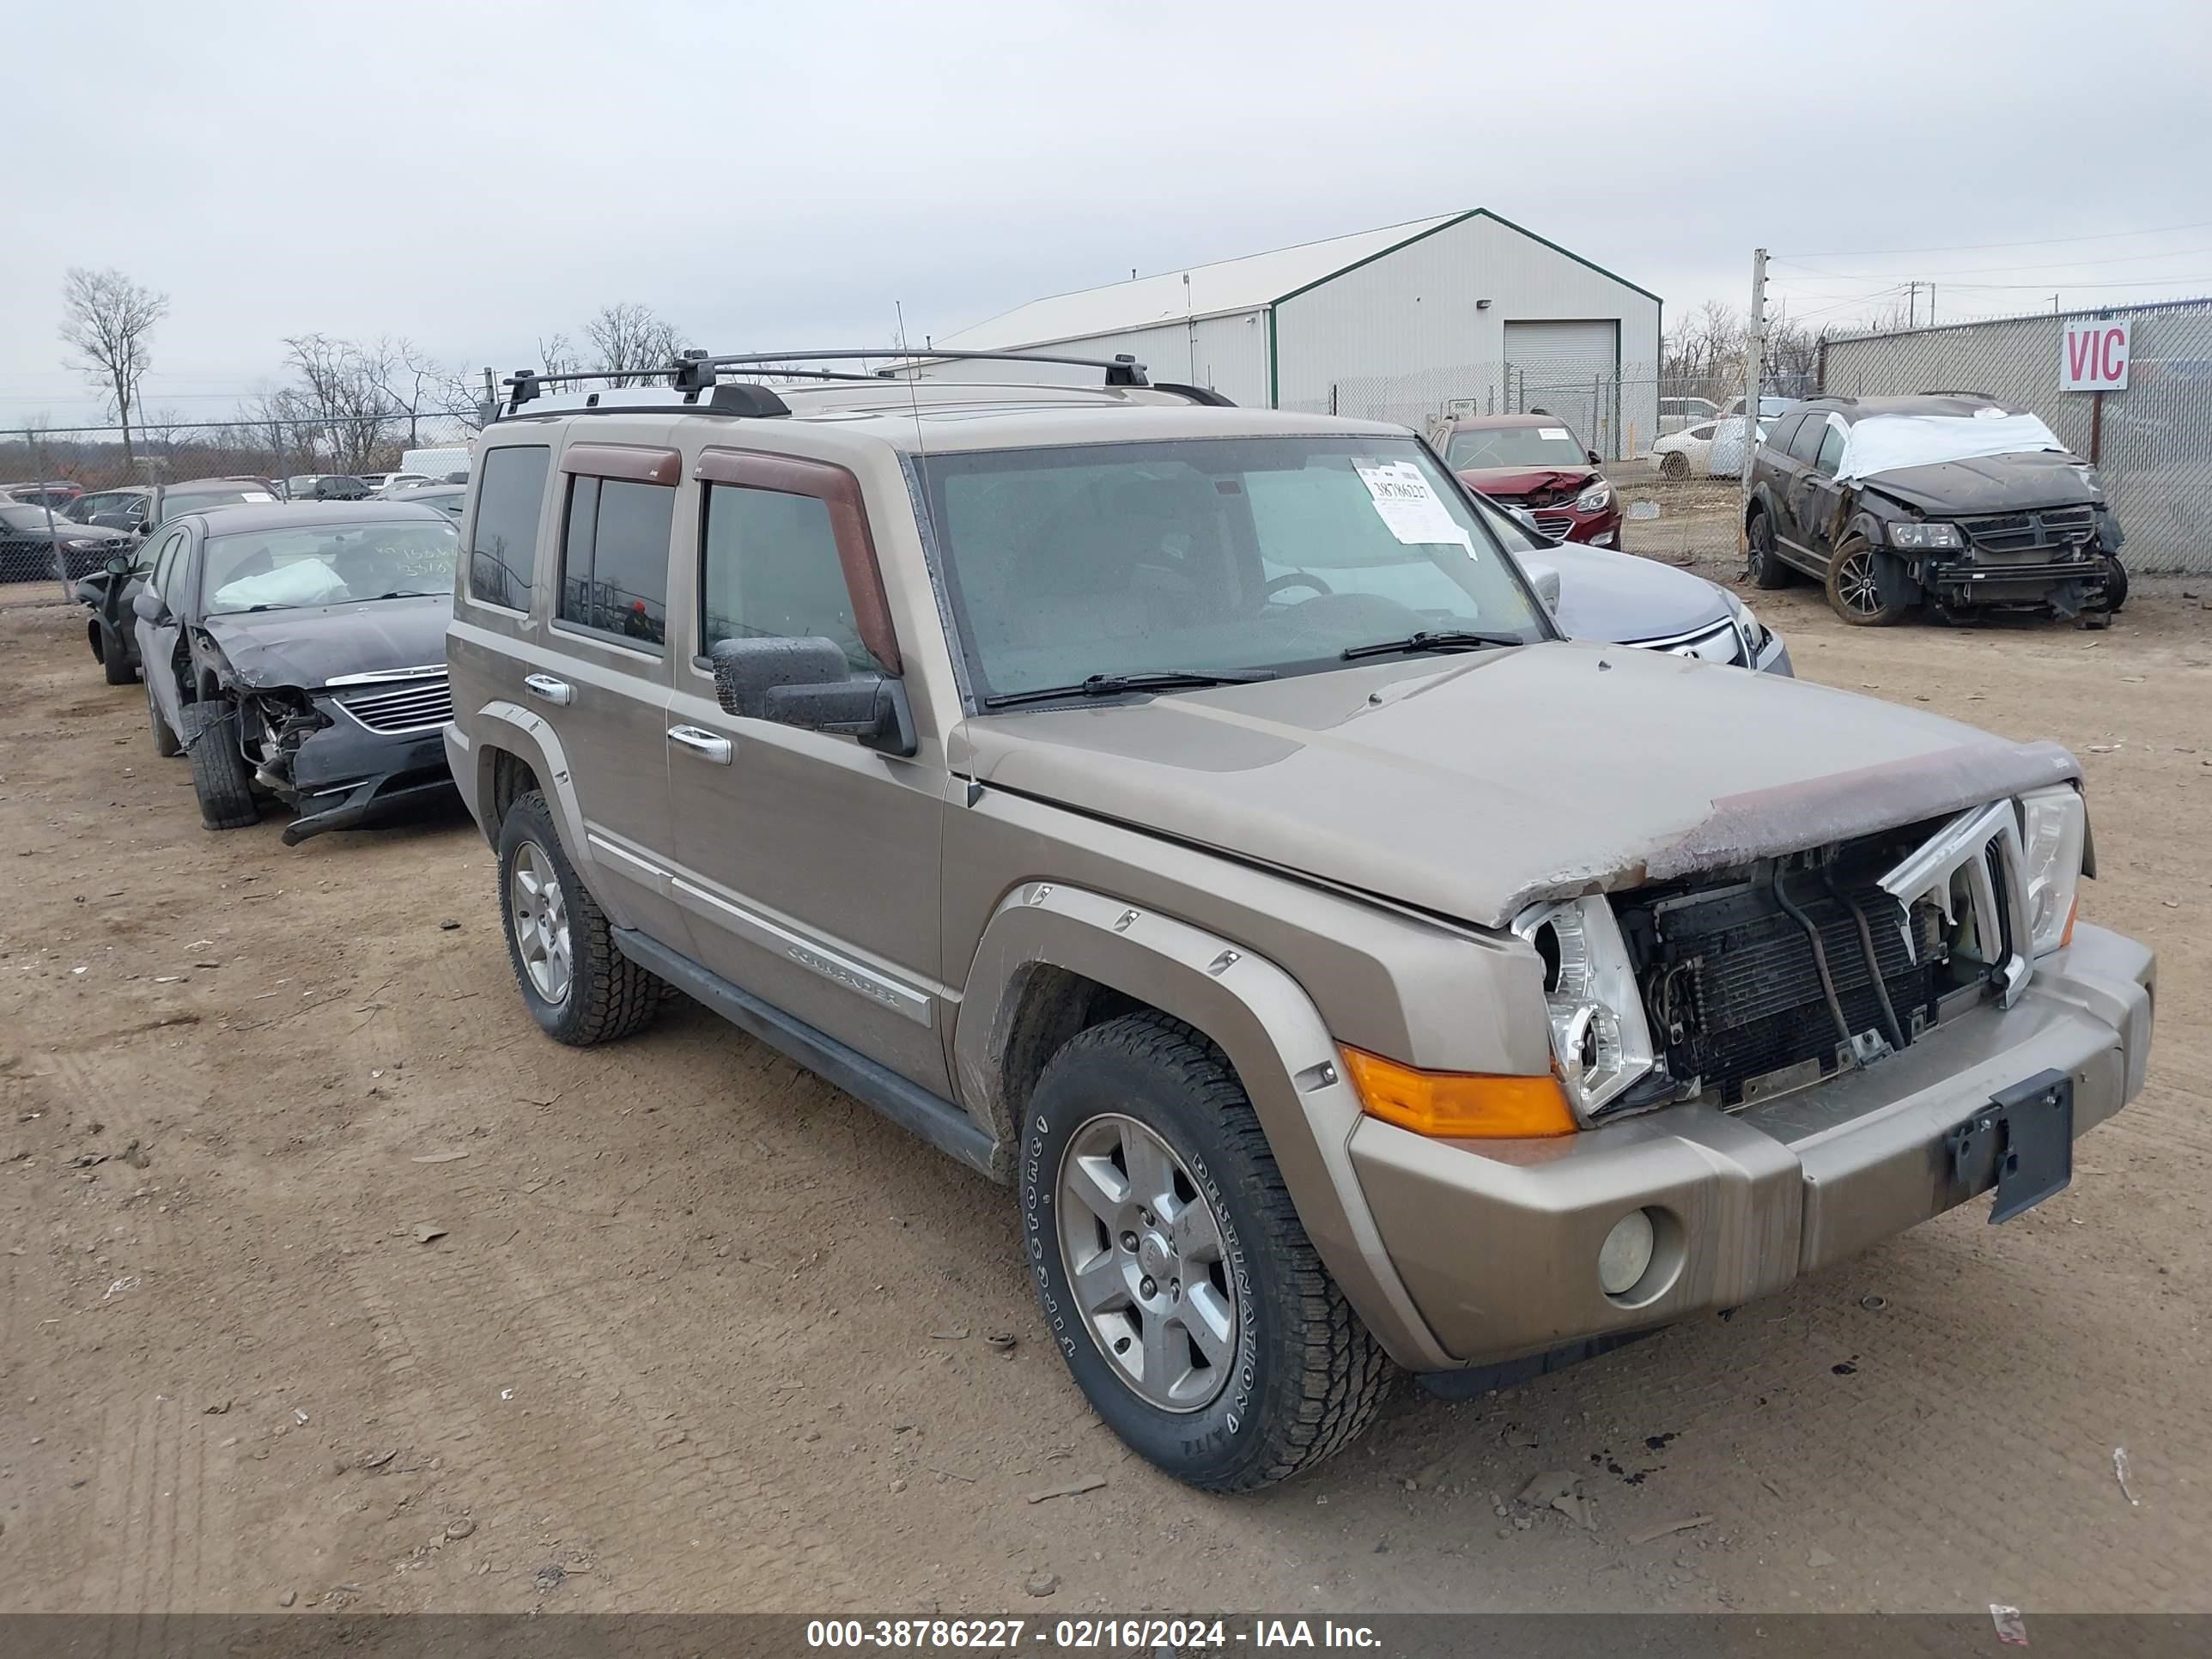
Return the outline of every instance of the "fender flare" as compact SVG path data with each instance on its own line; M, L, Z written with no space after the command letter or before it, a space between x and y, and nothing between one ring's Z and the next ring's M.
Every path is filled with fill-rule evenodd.
M506 701L495 701L478 709L463 738L471 759L472 777L463 782L489 840L496 847L500 825L493 815L495 750L513 753L530 767L549 805L567 858L589 885L592 896L619 927L633 925L619 903L619 884L590 880L601 866L589 842L571 771L560 738L550 722L528 708Z
M1419 1371L1449 1369L1459 1362L1438 1344L1391 1263L1350 1159L1349 1141L1364 1113L1320 1012L1287 971L1231 941L1159 913L1074 886L1036 879L1010 889L993 914L979 941L953 1031L953 1071L967 1109L1006 1144L1023 1144L1005 1086L1004 1060L1023 986L1032 969L1045 965L1079 974L1187 1022L1224 1049L1251 1101L1301 1219L1326 1267L1374 1335L1397 1362Z

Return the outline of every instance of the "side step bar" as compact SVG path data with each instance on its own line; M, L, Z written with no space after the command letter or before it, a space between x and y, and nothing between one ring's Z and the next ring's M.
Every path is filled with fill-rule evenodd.
M628 957L942 1152L981 1174L993 1176L993 1141L960 1108L902 1077L854 1049L634 929L611 929L616 945Z

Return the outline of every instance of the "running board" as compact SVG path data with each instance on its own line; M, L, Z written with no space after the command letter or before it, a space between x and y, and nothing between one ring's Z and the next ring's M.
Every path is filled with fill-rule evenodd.
M903 1078L832 1037L634 929L611 928L614 942L626 957L957 1161L994 1179L993 1141L960 1108Z

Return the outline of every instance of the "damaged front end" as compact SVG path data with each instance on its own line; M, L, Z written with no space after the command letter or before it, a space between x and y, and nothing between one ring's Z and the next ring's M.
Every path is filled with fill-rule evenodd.
M337 677L320 688L234 684L230 688L240 708L239 738L255 782L300 814L282 835L288 846L331 830L356 827L386 816L396 809L452 791L441 732L451 708L446 671L441 665Z
M1733 1112L1878 1062L1913 1045L1925 1033L1987 1004L2012 1008L2027 985L2036 957L2064 944L2073 927L2075 884L2086 861L2087 826L2079 791L2069 783L1947 816L1620 892L1533 908L1516 926L1542 957L1559 1070L1585 1121L1686 1100Z

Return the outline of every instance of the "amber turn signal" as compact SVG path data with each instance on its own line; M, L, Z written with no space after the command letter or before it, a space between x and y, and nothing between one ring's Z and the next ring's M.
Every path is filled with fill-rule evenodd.
M1554 1137L1575 1133L1578 1127L1559 1081L1553 1076L1493 1075L1424 1071L1346 1046L1340 1050L1366 1115L1424 1135L1440 1138L1517 1138Z

